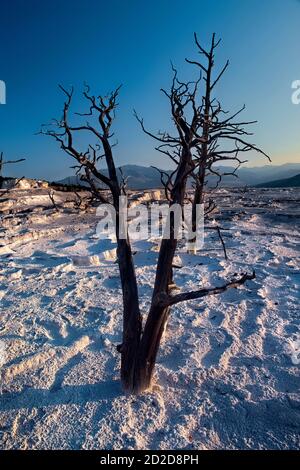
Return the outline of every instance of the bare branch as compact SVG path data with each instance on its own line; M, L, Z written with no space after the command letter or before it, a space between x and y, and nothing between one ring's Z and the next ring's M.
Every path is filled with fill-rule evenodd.
M170 296L170 295L165 298L160 300L164 305L169 306L177 304L184 301L193 300L211 295L215 295L220 294L231 288L236 288L244 284L248 280L252 280L256 277L255 275L255 271L252 272L254 273L250 274L245 273L239 278L225 284L219 287L203 289L198 290L184 293L181 293L174 296Z

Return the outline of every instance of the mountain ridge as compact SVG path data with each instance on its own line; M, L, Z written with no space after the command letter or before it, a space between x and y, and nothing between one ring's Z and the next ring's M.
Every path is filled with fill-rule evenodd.
M221 186L237 187L242 186L256 186L260 184L267 184L270 182L293 177L300 173L300 163L287 163L280 165L267 165L260 167L242 167L236 172L237 177L230 175L224 176L220 185ZM119 178L123 176L128 179L128 187L135 190L154 189L162 187L160 179L160 174L155 168L134 164L129 164L118 167ZM56 182L62 184L79 184L85 186L88 185L80 179L80 176L70 176ZM218 180L216 176L211 175L207 177L208 182L208 186L215 186ZM233 167L227 166L218 166L217 169L222 173L228 173L233 171ZM163 170L170 175L173 170ZM102 172L107 176L107 170L103 168Z
M271 181L264 183L262 183L255 186L258 188L273 188L294 187L300 187L300 173L292 177Z

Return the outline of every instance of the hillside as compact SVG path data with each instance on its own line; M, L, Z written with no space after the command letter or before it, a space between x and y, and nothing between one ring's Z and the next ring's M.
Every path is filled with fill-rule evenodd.
M128 187L131 189L141 190L144 189L153 189L161 187L160 175L158 171L153 168L136 165L125 165L121 167L121 172L118 167L118 175L121 180L123 174L123 178L128 178ZM87 183L81 180L79 176L71 176L57 182L70 185L77 185L79 184L87 186ZM102 172L107 176L107 170L103 168Z
M271 188L290 187L300 187L300 174L298 174L290 178L281 179L273 181L271 181L257 185L256 187L267 188Z
M290 178L300 173L300 163L293 164L290 163L282 165L267 165L260 167L245 167L238 170L237 173L238 178L231 175L224 176L220 186L230 187L253 186L264 184L268 181ZM153 189L162 187L159 173L156 169L139 165L125 165L121 167L123 176L128 179L128 188L136 190L149 189ZM67 184L86 185L86 183L82 182L79 176L70 176L59 181L59 183ZM216 185L218 181L216 176L210 175L208 178L208 184L211 188ZM229 173L233 171L233 168L229 166L219 166L220 173ZM103 169L103 173L107 175L107 171ZM166 170L168 174L172 170Z

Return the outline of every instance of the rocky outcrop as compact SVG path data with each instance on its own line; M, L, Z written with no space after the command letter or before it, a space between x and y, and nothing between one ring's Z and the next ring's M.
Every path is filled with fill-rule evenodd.
M4 178L2 184L2 188L0 189L21 189L42 188L46 188L49 186L48 182L40 180L37 180L25 178L20 179L14 178Z

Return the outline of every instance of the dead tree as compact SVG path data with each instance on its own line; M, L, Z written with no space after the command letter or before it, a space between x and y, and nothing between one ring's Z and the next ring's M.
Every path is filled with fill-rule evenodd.
M108 189L109 199L99 190L102 202L112 203L116 214L115 228L117 244L117 256L123 296L123 332L122 343L117 348L121 355L121 379L124 390L131 393L140 393L150 388L157 354L164 328L171 306L183 301L201 298L208 295L218 294L230 288L236 287L255 277L254 273L241 275L221 286L172 295L170 287L173 261L177 245L177 230L172 212L169 213L170 237L162 240L157 263L156 276L150 308L144 326L142 323L135 270L131 245L128 233L121 237L120 218L120 197L126 189L123 181L119 181L114 160L112 139L113 137L112 126L117 106L119 88L106 97L96 97L91 94L87 85L83 94L89 105L89 111L84 114L96 118L97 125L93 125L88 122L82 125L73 126L68 118L73 95L73 88L69 91L60 87L66 97L61 120L53 120L54 127L42 127L41 133L54 138L65 152L74 158L81 169L87 172L89 180L90 175ZM159 141L160 149L164 152L175 151L174 161L176 168L166 187L169 205L176 204L183 206L188 175L196 168L193 159L193 149L203 141L195 134L199 124L195 98L198 82L191 84L180 83L177 79L177 75L175 71L170 93L164 91L170 103L171 114L175 128L175 137L166 133L152 134L146 130L142 119L138 118L144 131ZM88 132L94 140L96 138L98 146L95 152L90 147L85 151L79 150L75 145L74 133ZM104 155L107 171L107 175L98 169L97 162ZM185 113L193 109L191 122L188 122ZM92 190L98 192L95 184Z
M48 191L48 195L51 202L56 212L59 212L59 208L57 204L56 203L54 196L54 192L55 191L52 190Z
M1 189L5 180L6 179L2 176L3 168L4 166L8 164L13 164L25 161L25 158L23 158L16 160L10 160L4 161L4 155L2 151L0 154L0 189ZM20 181L22 179L21 177Z
M231 114L224 110L220 102L215 97L215 89L229 65L229 60L218 73L214 74L215 66L215 52L221 41L216 39L215 33L212 37L210 49L205 49L200 43L195 32L194 36L195 42L200 57L199 61L186 59L187 63L195 65L200 70L203 77L204 85L204 90L202 98L201 117L199 116L201 127L196 135L202 138L201 144L196 146L195 159L198 162L197 169L193 174L195 185L195 190L193 200L192 223L193 229L196 230L196 205L204 203L204 190L207 176L213 175L217 178L217 182L216 186L218 186L223 176L231 175L237 177L237 172L241 165L248 161L240 159L240 155L250 151L254 151L264 156L270 161L269 156L262 150L248 140L252 133L247 130L249 125L255 124L258 121L240 121L236 119L244 110L244 106L236 112ZM221 174L217 166L220 162L229 162L234 164L235 166L231 172Z
M71 126L69 122L69 111L73 95L73 88L70 92L60 86L66 97L62 119L52 121L57 129L48 129L42 128L41 133L53 137L60 145L62 149L76 160L80 168L85 170L87 179L91 182L91 175L109 189L113 206L116 212L116 225L117 253L123 296L123 332L122 351L121 378L124 388L131 391L135 390L135 372L142 327L141 315L139 305L137 284L130 241L119 236L119 207L121 191L114 160L111 128L116 110L119 87L106 98L101 96L97 98L90 94L90 90L87 85L83 94L89 104L89 110L86 114L90 116L97 116L97 127L88 123L80 126ZM86 132L90 134L92 139L96 138L98 145L102 149L108 172L108 177L97 168L98 161L103 156L91 146L84 152L75 148L74 137L75 132ZM103 203L111 202L104 197L99 189L98 193ZM96 186L92 186L93 191L97 191Z

